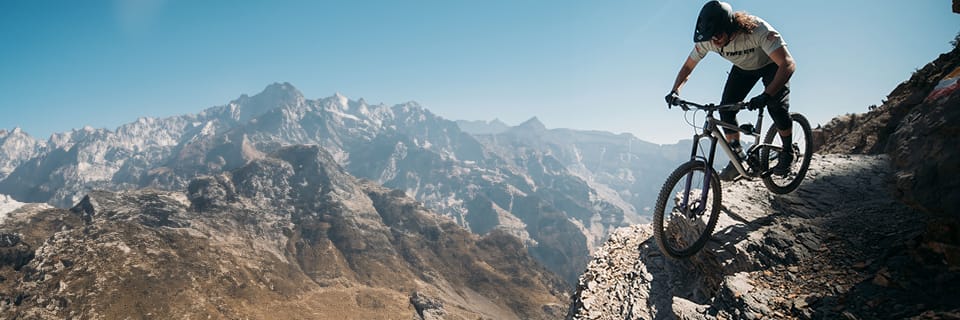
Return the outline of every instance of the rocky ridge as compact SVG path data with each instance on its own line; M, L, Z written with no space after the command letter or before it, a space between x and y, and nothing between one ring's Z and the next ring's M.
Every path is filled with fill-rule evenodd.
M110 319L137 315L162 318L324 318L361 319L388 317L403 319L552 319L563 315L566 290L561 280L532 260L518 239L500 231L480 237L458 226L453 220L428 212L422 205L398 191L357 179L342 171L331 156L316 146L283 147L232 172L192 180L186 193L145 189L118 193L101 191L92 192L70 210L25 206L13 211L0 226L0 318L58 319L71 318Z

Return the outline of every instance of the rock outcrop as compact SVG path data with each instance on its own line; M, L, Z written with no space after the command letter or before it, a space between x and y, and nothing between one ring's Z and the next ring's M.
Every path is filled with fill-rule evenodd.
M956 106L960 105L960 83L960 47L955 47L951 52L945 53L913 74L910 79L902 83L890 93L883 104L864 114L854 114L838 117L816 132L819 152L832 153L876 154L888 153L897 169L897 194L905 202L926 212L941 215L946 215L955 220L960 218L960 179L956 179L960 174L960 139L956 136L960 129L960 110Z
M927 101L927 98L937 85L960 65L960 48L956 48L950 52L940 55L937 59L918 70L906 81L900 84L889 94L881 105L870 107L868 112L860 114L850 114L839 116L820 128L814 130L816 153L863 154L879 154L888 152L891 144L891 138L902 124L909 124L908 115L926 112L917 107L921 105L943 105L935 101Z
M960 154L960 107L960 47L952 52L953 61L943 61L943 70L950 70L947 75L938 75L939 85L924 98L923 102L913 107L893 134L888 150L897 169L897 193L905 202L928 212L954 219L960 219Z
M325 151L315 146L284 147L232 172L198 178L191 183L186 193L151 190L91 193L70 210L55 209L35 210L28 206L13 211L0 226L0 318L59 319L73 318L112 319L142 316L161 318L239 318L272 319L313 318L364 319L385 317L424 319L552 319L563 316L566 292L562 281L528 256L520 239L499 231L482 237L470 233L448 218L434 214L403 193L348 176Z

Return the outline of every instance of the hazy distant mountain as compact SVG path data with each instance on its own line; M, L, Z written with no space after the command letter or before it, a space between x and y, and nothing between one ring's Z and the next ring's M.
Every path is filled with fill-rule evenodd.
M531 154L552 159L561 165L566 171L584 181L606 202L614 205L626 212L629 221L636 222L648 221L650 207L654 204L661 183L676 166L689 158L690 140L672 145L659 145L643 141L629 134L616 134L600 131L588 131L565 129L549 129L535 117L521 124L498 133L471 132L490 149L512 161L512 165L516 166Z
M456 122L462 131L472 134L494 134L501 133L509 129L511 127L498 119L495 119L490 121L476 120L477 121L463 120L457 120Z

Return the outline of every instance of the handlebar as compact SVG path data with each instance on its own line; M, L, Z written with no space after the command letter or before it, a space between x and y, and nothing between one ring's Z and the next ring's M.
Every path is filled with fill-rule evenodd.
M717 105L712 103L704 104L700 104L680 99L677 99L673 105L680 106L684 111L688 111L691 107L702 110L707 111L717 111L724 110L737 111L745 108L749 109L749 103L745 102L740 102L725 104ZM672 105L668 104L668 108Z

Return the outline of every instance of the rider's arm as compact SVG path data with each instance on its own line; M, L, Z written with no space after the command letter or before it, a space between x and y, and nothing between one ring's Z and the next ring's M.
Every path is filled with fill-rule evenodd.
M679 93L680 89L687 81L690 75L697 65L699 61L693 59L688 56L685 62L679 71L674 84L672 90Z
M796 66L793 58L785 46L781 46L781 47L769 53L770 58L779 66L772 82L763 91L771 96L774 96L782 90L796 69Z

